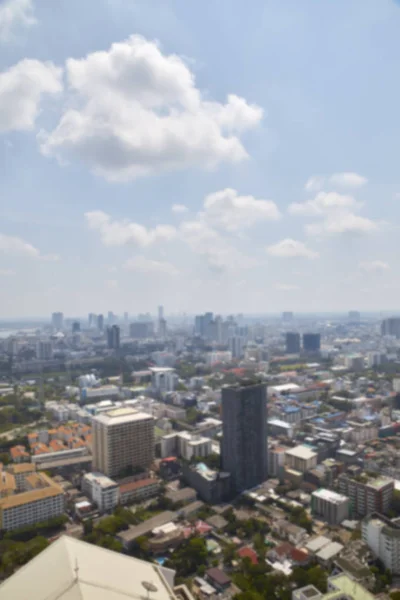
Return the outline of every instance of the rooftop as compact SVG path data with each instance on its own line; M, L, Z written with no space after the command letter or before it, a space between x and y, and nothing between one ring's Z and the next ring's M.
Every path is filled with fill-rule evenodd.
M0 510L4 510L52 497L64 494L62 487L57 484L49 477L43 473L39 475L32 475L31 477L40 478L40 488L38 484L39 482L36 478L34 487L39 489L34 489L24 492L16 494L0 499Z
M93 418L93 421L101 423L108 426L118 425L131 422L149 420L153 420L152 416L148 414L139 412L131 408L127 407L123 407L121 408L117 408L98 415Z
M29 596L29 600L39 600L54 598L61 600L127 600L132 599L139 600L149 596L147 589L151 590L151 600L175 600L172 589L174 572L163 567L102 548L66 536L62 536L8 579L0 585L0 597L18 600Z
M349 500L348 499L347 497L343 495L327 489L322 488L312 493L312 496L317 497L335 504L339 504Z
M312 450L312 449L308 447L303 445L300 445L286 451L286 455L287 455L305 460L309 460L313 458L317 457L317 453Z

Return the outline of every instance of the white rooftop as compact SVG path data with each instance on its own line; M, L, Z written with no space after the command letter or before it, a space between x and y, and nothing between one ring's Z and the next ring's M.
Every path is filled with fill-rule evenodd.
M296 384L292 383L286 383L288 384L284 384L273 386L271 386L271 390L273 387L273 390L279 393L291 391L296 391L300 389L300 386Z
M317 453L307 446L300 445L286 451L286 455L287 455L302 459L307 460L311 459L317 456Z
M116 408L101 414L97 415L93 418L93 421L99 422L109 426L122 424L131 422L136 421L152 419L150 415L146 413L142 413L135 410L130 407L123 407L121 408Z
M312 496L317 497L322 499L336 504L340 504L348 500L348 498L344 495L337 493L334 491L326 489L320 488L322 489L317 490L312 493Z
M268 424L273 425L284 428L289 429L291 429L293 425L285 421L275 418L268 420Z
M172 590L174 572L149 562L144 561L86 543L64 535L0 585L0 598L16 600L48 600L52 599L63 600L141 600L149 596L144 584L152 585L151 600L176 600Z

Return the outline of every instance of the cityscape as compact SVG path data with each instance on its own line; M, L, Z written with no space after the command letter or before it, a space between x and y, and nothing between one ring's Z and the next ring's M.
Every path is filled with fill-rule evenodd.
M0 0L0 600L400 600L400 264L398 246L400 215L399 141L400 137L400 0L51 0Z

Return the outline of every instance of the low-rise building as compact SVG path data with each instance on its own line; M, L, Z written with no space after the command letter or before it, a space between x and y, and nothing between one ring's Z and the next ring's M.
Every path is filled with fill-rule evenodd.
M119 488L117 483L108 477L100 473L92 472L84 475L82 482L82 490L92 501L96 503L100 511L103 512L111 511L119 504Z
M197 498L197 493L194 489L187 487L177 490L173 490L166 492L165 496L174 503L182 503L182 505L188 504L195 501Z
M119 482L119 493L120 503L124 505L142 501L155 496L160 492L160 480L153 478L147 478L138 480L126 478Z
M294 448L286 450L285 455L286 464L289 468L299 472L303 473L317 466L317 453L313 451L309 446L299 445Z

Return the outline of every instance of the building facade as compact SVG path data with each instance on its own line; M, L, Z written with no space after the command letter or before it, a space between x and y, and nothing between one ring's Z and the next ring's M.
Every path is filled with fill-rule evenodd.
M296 354L300 353L301 345L301 343L300 334L295 332L287 332L285 338L285 347L286 353L291 354Z
M400 574L400 524L395 520L391 520L378 513L373 513L362 520L362 539L369 547L375 557L380 559L386 568L396 575Z
M100 473L93 472L85 474L82 481L82 489L97 505L101 512L106 512L111 511L119 504L119 488L117 483L108 477Z
M339 525L341 522L349 517L350 501L348 497L327 489L320 489L312 493L311 500L311 506L312 514L316 517L320 517L325 521L331 525Z
M146 469L150 467L154 458L154 420L152 416L147 414L138 412L130 408L118 408L93 417L92 426L93 468L109 477L115 477L132 467L140 467Z
M230 473L233 490L236 493L252 488L263 482L267 478L268 472L267 445L267 407L266 388L265 384L248 382L241 385L230 386L222 389L222 402L223 434L221 450L223 470Z
M384 514L389 511L393 495L394 487L394 481L384 477L380 477L362 480L352 479L345 474L341 474L338 479L338 486L339 492L350 498L350 514L354 517L362 517L374 512Z

